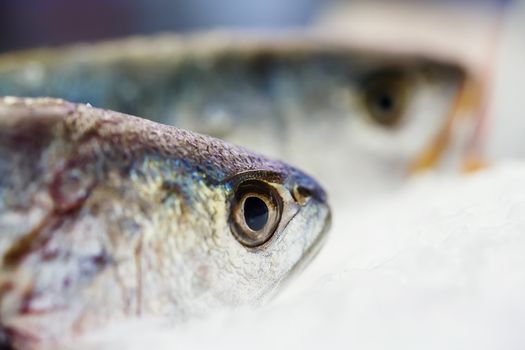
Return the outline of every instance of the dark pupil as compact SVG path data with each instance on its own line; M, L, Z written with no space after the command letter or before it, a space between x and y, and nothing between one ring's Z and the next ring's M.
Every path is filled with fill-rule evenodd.
M386 93L380 93L377 99L376 103L378 108L383 112L388 113L392 111L394 109L395 103L394 99L390 94Z
M266 224L268 220L269 213L268 208L264 201L257 197L248 197L244 203L244 215L246 223L250 229L254 231L258 231L262 229Z

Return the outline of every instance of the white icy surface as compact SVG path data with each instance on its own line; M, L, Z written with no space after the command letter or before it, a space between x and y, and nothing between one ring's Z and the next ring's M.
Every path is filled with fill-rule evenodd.
M322 253L307 272L274 302L258 309L225 313L181 327L168 326L156 320L134 322L89 335L82 343L87 348L156 349L217 348L250 350L275 348L316 349L321 347L359 349L525 349L525 161L498 165L474 175L451 179L428 176L413 181L399 192L369 203L356 203L345 208L335 208L332 235Z

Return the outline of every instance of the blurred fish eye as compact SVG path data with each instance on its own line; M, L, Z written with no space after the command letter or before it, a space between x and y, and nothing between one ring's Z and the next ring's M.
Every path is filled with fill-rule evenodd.
M365 78L362 86L363 96L363 101L368 115L372 121L382 126L390 128L397 126L401 122L406 111L408 100L408 77L400 71L392 70L386 70L384 71L376 72Z
M233 200L231 205L230 222L234 236L242 244L249 247L256 247L261 245L268 241L274 234L280 222L283 206L282 199L278 192L270 185L264 182L255 180L250 180L242 183L236 187Z

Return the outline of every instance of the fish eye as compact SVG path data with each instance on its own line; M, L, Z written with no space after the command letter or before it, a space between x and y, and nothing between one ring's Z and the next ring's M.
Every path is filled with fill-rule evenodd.
M242 244L248 247L256 247L261 245L268 241L273 235L277 228L281 218L282 208L282 200L278 192L270 185L264 182L255 180L250 180L240 184L236 187L231 207L230 220L232 231L236 239Z
M363 84L363 95L364 103L368 116L376 123L385 127L394 127L400 123L406 111L406 106L408 97L407 80L406 75L399 71L390 70L388 71L377 72L366 78Z

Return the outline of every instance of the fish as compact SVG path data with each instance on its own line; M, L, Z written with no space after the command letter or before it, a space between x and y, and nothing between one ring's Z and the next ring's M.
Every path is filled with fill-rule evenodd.
M327 237L331 215L326 193L316 180L293 166L260 155L218 139L116 112L57 99L2 97L0 104L0 339L13 348L31 349L61 341L111 323L132 318L154 316L165 317L179 323L211 314L216 310L263 303L270 298L314 257Z
M157 121L217 137L299 165L324 183L332 201L344 204L351 198L357 200L400 187L411 174L428 169L439 169L447 172L460 170L480 122L475 95L476 80L465 67L454 61L417 53L399 52L307 34L243 35L225 32L203 34L146 36L69 47L31 50L0 55L0 94L22 96L52 96L150 118Z

